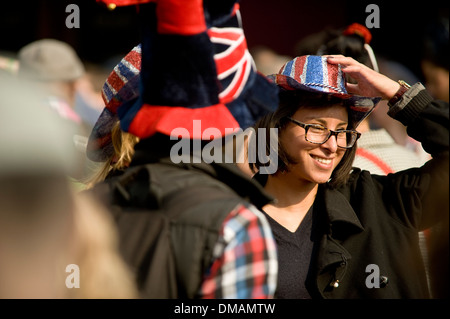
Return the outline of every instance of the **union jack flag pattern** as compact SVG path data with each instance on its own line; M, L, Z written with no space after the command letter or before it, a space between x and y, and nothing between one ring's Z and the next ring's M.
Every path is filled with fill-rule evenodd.
M141 46L140 44L135 47L116 65L104 84L102 90L102 97L105 103L105 105L112 113L117 113L117 107L127 101L133 100L139 96L139 84L141 65Z
M122 129L142 138L150 137L157 132L170 136L173 130L180 127L185 129L185 134L181 137L194 138L201 138L193 128L194 120L201 120L202 129L214 128L214 138L224 136L225 129L246 128L253 124L259 116L277 108L277 87L257 72L253 60L248 50L245 36L240 24L239 5L231 0L226 3L229 7L219 17L208 12L210 1L204 4L198 0L192 2L184 1L166 1L163 6L142 5L140 9L141 18L147 25L143 27L141 84L142 91L136 103L124 103L118 110ZM198 14L209 18L202 20ZM156 26L151 21L157 21Z
M146 5L140 5L141 18L145 21L143 31L143 42L137 46L123 58L110 74L103 87L102 92L105 108L94 126L88 141L87 154L90 159L96 161L106 161L114 152L111 139L111 129L119 119L123 130L142 138L148 137L157 132L169 135L175 128L184 128L188 138L202 138L193 127L194 120L200 120L203 129L215 128L213 137L223 136L225 129L246 128L254 124L259 117L276 108L278 103L278 88L265 77L257 72L253 59L248 50L245 36L241 24L238 4L233 1L221 3L225 13L218 15L207 14L210 20L201 19L208 6L202 7L202 0L186 1L174 1L170 0Z

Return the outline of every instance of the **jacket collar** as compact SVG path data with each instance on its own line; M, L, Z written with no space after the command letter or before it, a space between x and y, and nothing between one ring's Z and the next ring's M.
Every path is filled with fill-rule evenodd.
M324 206L324 210L327 214L328 220L331 230L345 226L351 226L349 227L345 227L348 231L355 232L359 232L364 230L364 228L361 224L354 210L349 202L349 198L340 191L336 189L332 189L325 185L319 185L318 198L322 202ZM334 235L331 233L332 237Z

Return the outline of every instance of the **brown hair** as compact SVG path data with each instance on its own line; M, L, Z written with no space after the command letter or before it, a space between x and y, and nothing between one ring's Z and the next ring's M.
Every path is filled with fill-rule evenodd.
M341 105L343 106L342 100L334 96L316 93L280 90L280 100L279 105L276 111L270 113L258 120L254 126L257 141L261 130L265 132L266 136L266 140L269 140L269 133L271 128L277 128L280 134L284 131L288 122L287 117L291 116L300 108L308 108L327 107ZM332 187L337 187L347 183L352 166L357 148L356 143L353 147L347 150L339 164L334 170L328 183ZM289 164L296 164L295 160L289 156L278 138L278 167L277 172L288 171ZM264 165L257 160L256 163L250 163L250 169L254 172L258 171ZM266 154L270 154L270 143L266 143ZM355 129L349 126L348 129Z

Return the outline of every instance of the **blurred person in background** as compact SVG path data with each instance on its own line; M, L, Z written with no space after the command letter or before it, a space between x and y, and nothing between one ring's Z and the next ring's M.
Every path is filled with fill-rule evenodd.
M14 54L13 54L9 52L4 52L0 51L0 73L3 73L16 74L18 69L18 61Z
M270 48L265 46L260 45L252 48L250 52L254 59L256 67L256 69L264 75L270 75L275 73L288 61L292 59L292 57L284 55L279 54Z
M46 106L41 103L41 92L35 91L36 87L31 87L13 77L0 76L0 283L0 298L17 299L28 298L135 298L137 295L131 274L118 253L116 228L107 210L95 200L85 194L81 195L76 194L67 177L76 169L75 149L66 142L74 132L64 121ZM70 265L77 265L78 273L71 271ZM71 287L72 280L77 286Z
M134 146L139 140L135 135L122 131L117 111L119 107L125 103L135 100L139 97L139 91L141 63L141 45L139 44L132 49L126 56L122 58L109 75L102 87L101 94L104 104L104 108L94 125L88 140L86 152L87 157L93 162L98 163L98 169L90 176L88 176L84 182L87 188L92 188L95 184L108 178L122 174L129 165L134 154Z
M425 82L431 93L436 99L444 101L448 103L449 99L449 20L448 14L437 19L425 27L423 38L423 47L421 64L423 73L425 77ZM434 298L449 298L449 217L447 214L447 218L439 224L429 230L428 237L429 262L431 286Z
M425 79L425 84L434 98L448 102L449 102L449 21L448 17L440 17L440 18L426 26L424 31L421 66Z
M87 137L92 126L92 121L96 119L100 113L100 109L89 104L94 103L92 88L86 74L84 65L74 49L67 43L54 39L41 39L30 43L21 48L18 53L18 69L17 74L20 79L28 82L40 91L42 102L45 103L65 120L69 126L73 126L74 130L73 136L67 142L79 151L74 154L79 162L79 169L73 173L72 177L77 180L89 172L89 163L86 159L85 152Z

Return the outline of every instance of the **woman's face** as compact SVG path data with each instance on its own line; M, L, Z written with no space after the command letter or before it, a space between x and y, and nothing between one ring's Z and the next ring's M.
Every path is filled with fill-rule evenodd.
M336 136L332 136L323 144L314 144L305 140L305 129L297 125L292 122L288 122L286 127L280 135L280 140L284 148L288 154L297 164L293 164L289 165L289 172L299 179L313 183L324 183L328 181L333 171L342 159L346 150L337 146ZM306 124L319 124L331 130L346 129L348 124L348 113L346 108L342 106L334 106L323 108L301 108L295 112L292 118Z

